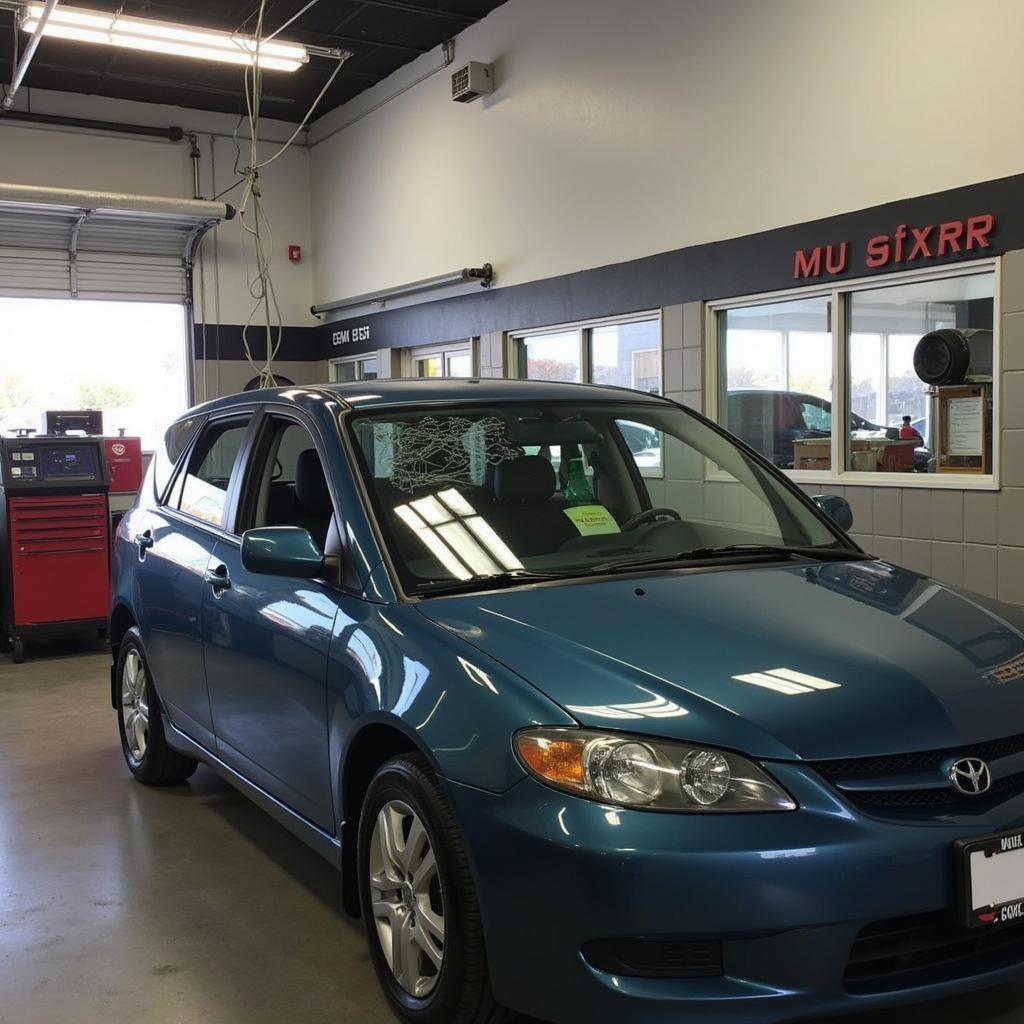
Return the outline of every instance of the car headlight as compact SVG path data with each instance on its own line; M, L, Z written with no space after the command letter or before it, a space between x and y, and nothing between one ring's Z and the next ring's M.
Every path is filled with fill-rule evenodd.
M795 810L796 802L764 770L746 758L729 751L690 744L571 728L530 728L515 734L514 747L527 770L545 783L596 801L652 810L688 812L754 812Z

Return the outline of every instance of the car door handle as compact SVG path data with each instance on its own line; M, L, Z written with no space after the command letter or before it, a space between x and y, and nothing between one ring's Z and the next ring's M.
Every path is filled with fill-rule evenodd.
M232 585L228 572L227 567L222 565L215 569L208 569L204 574L205 581L211 585L215 591L220 591L228 588Z
M135 536L135 544L142 550L147 550L153 547L154 541L151 531L146 531Z

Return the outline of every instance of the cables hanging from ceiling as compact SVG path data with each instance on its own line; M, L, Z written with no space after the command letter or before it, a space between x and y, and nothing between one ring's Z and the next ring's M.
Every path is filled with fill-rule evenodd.
M272 366L280 347L283 325L272 274L273 232L264 205L260 172L282 156L305 128L351 54L345 50L338 53L337 64L292 135L266 159L259 158L259 135L263 72L258 59L260 46L278 33L264 36L264 21L268 0L260 0L255 31L256 58L244 68L245 116L249 125L249 163L241 172L243 184L242 196L238 206L238 220L252 247L254 258L254 270L248 281L249 292L253 300L242 334L244 353L259 379L259 387L272 387L276 382ZM250 343L250 330L265 332L265 358L261 365L254 357ZM286 26L315 4L319 0L311 0Z

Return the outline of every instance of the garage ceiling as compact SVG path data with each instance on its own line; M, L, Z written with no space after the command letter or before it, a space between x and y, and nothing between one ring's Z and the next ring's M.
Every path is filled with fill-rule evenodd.
M282 38L307 44L347 49L353 53L317 110L318 116L356 96L411 60L436 47L498 7L502 0L321 0L282 33ZM238 68L44 37L24 83L28 87L160 103L236 114L242 112L242 74ZM253 31L257 0L165 0L110 0L105 4L74 0L73 6L111 11L121 6L125 14L230 31ZM296 73L264 72L263 116L299 122L335 67L332 61L316 58ZM12 71L14 12L0 10L0 80L9 83ZM265 23L271 32L303 8L309 0L269 0ZM29 37L20 32L20 46Z

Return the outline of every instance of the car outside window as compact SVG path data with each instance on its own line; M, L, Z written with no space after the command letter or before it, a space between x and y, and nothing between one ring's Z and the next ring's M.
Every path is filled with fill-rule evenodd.
M229 483L248 428L248 421L228 421L209 425L199 439L192 453L183 481L177 506L181 511L215 526L222 526Z
M346 419L359 455L360 468L394 562L408 590L421 591L449 582L483 580L496 575L525 572L581 576L689 556L704 549L735 545L838 548L845 542L780 479L699 418L675 406L621 402L555 403L358 413ZM656 479L641 476L639 463L644 457L660 459L665 473Z

